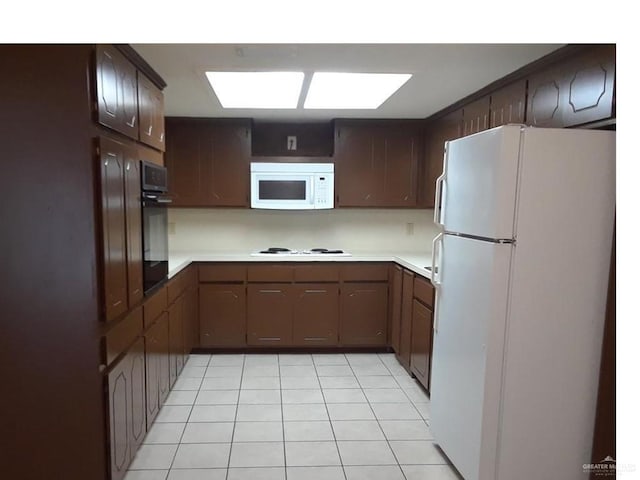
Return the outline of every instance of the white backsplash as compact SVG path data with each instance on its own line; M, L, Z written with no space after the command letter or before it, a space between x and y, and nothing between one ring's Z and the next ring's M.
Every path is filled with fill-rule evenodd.
M433 223L433 210L417 209L339 209L319 211L287 211L240 209L169 209L169 247L171 252L190 252L197 253L220 252L249 252L269 247L284 247L294 249L323 248L335 248L360 252L430 252L432 240L438 232Z

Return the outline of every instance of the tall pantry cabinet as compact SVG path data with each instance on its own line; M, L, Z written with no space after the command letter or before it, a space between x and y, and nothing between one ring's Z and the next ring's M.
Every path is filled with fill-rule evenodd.
M2 338L0 346L4 395L0 396L0 409L11 414L0 416L0 428L12 454L0 456L2 477L29 480L56 477L74 480L121 478L146 431L146 357L142 315L142 258L138 161L144 159L162 163L164 124L161 112L163 80L129 47L104 45L1 45L0 63L6 67L0 80L0 128L3 172L11 173L0 177L4 198L2 216L7 226L0 240L3 252L2 285L12 285L10 290L2 289ZM141 83L149 88L140 92Z

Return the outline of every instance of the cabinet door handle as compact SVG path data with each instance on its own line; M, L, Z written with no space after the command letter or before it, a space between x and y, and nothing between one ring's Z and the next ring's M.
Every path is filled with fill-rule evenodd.
M306 288L305 293L327 293L327 290L321 289L307 289Z
M304 340L307 341L323 341L327 340L327 337L304 337Z
M262 289L258 291L261 293L282 293L282 290L274 289L269 290L267 289Z
M259 340L262 341L280 341L281 339L281 337L259 337Z

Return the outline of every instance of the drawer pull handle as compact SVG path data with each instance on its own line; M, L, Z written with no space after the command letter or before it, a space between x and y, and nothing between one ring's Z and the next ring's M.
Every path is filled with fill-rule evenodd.
M282 293L282 290L275 289L271 290L262 289L261 288L260 293Z
M281 337L259 337L259 340L262 341L280 341L281 339Z

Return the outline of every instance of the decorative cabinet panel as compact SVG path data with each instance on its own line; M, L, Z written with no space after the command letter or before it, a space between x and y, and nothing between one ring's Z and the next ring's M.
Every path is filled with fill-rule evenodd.
M184 360L184 330L183 326L184 316L184 296L180 296L168 309L169 319L169 386L173 386L182 369Z
M166 118L167 140L166 164L169 178L169 191L173 198L173 206L182 207L230 206L249 206L249 167L251 155L251 136L249 120L217 120L182 118Z
M227 346L246 346L247 324L245 284L201 284L199 297L200 333L200 346L204 347Z
M588 50L529 77L527 115L526 124L543 127L568 127L610 118L614 115L615 61L615 46L603 45Z
M159 150L165 151L164 105L164 97L162 91L141 73L138 73L138 96L139 114L140 118L139 123L139 135L140 141Z
M465 136L483 131L489 128L490 110L490 104L491 100L489 96L486 96L468 104L463 107L463 136Z
M339 303L338 284L324 283L313 284L296 284L293 289L293 322L292 341L294 345L304 346L325 345L337 345L338 341L339 315Z
M520 80L491 93L491 111L489 128L491 128L512 123L524 124L525 120L526 92L526 80Z
M336 121L335 153L337 205L343 207L410 207L416 205L418 182L418 168L423 156L423 135L421 122L360 122Z
M133 139L138 139L138 93L136 68L112 45L97 45L96 50L96 67L98 122Z
M143 263L142 230L140 184L141 180L140 163L135 155L135 150L130 149L130 156L126 157L124 163L125 198L126 206L126 215L127 263L128 300L130 307L143 300Z
M427 125L426 130L427 134L425 166L422 176L423 181L419 199L419 205L426 208L434 208L435 186L437 178L442 174L443 168L443 163L446 141L462 137L463 114L462 109L453 112Z
M127 469L144 437L146 430L145 401L145 370L144 343L141 337L110 372L107 377L108 391L108 413L110 436L110 453L111 479L121 480L125 476Z
M289 284L266 284L251 284L247 286L247 345L292 345L293 316L293 286Z
M340 299L340 345L365 345L369 346L386 345L387 341L387 311L388 289L387 283L346 283L341 286Z
M146 370L146 410L147 422L150 426L169 393L169 313L163 312L153 326L146 331L145 338Z

